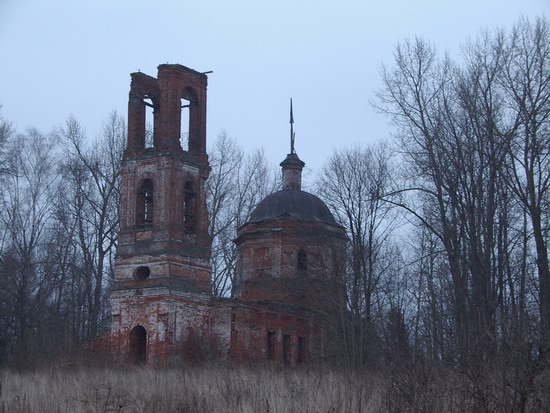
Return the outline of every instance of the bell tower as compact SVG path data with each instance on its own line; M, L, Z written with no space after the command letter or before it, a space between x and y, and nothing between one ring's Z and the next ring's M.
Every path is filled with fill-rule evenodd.
M158 77L154 78L143 73L132 73L128 109L128 140L121 169L120 228L115 271L115 278L110 299L112 314L111 340L114 352L121 357L141 361L154 361L178 352L180 343L186 342L186 332L198 325L204 325L203 320L206 316L211 284L211 272L209 261L211 250L205 194L205 183L210 171L206 149L206 100L207 76L181 65L163 64L158 67ZM146 115L152 110L152 132Z

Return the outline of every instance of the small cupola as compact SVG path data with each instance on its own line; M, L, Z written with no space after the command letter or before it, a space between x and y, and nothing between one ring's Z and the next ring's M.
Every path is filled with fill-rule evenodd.
M283 189L301 189L301 178L302 170L305 165L304 161L301 161L296 153L290 153L283 162L279 163L282 168L282 183Z

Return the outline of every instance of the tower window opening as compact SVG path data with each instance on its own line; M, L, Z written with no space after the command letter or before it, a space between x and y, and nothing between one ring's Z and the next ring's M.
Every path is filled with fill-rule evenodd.
M145 125L144 148L150 148L154 146L154 104L150 98L145 98L143 101L145 105Z
M190 116L192 101L187 97L182 97L181 100L181 109L180 132L180 144L183 150L188 150L189 148L190 120Z
M297 270L304 275L307 270L307 255L305 251L303 250L299 250L297 256Z
M190 181L185 184L184 189L184 226L186 231L191 232L195 231L195 224L196 202L196 195L195 184Z
M137 199L137 223L141 225L153 223L154 200L153 193L153 182L149 179L144 179L140 186Z
M148 278L150 274L150 268L146 266L141 266L137 268L134 273L134 278L137 280L142 281Z
M147 338L147 334L146 330L142 325L138 325L131 330L129 348L130 352L129 356L131 361L135 363L146 363Z
M300 363L304 362L305 360L305 337L299 336L298 339L298 347L297 362Z
M291 350L290 335L284 333L283 338L283 343L282 341L283 347L283 362L289 364L291 361Z
M270 360L274 359L275 353L275 333L272 331L268 331L267 334L267 359Z

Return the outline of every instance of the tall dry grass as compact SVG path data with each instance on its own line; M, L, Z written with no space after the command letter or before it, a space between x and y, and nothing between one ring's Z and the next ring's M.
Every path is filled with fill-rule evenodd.
M488 364L468 373L429 364L420 364L377 372L339 370L321 366L298 369L285 369L268 366L248 367L213 363L179 368L130 367L126 366L45 368L35 371L20 372L7 370L0 371L0 413L148 413L269 412L273 413L334 412L375 413L390 412L438 412L550 412L550 373L547 368L516 380L522 369L507 368L512 375L502 376L502 371Z
M381 384L374 379L328 371L314 370L285 370L269 368L251 368L209 365L184 369L155 369L144 367L117 369L96 368L86 369L56 369L38 372L21 372L5 371L1 373L2 391L0 402L0 412L19 413L75 413L80 412L91 413L118 412L122 413L205 412L361 412L383 412Z

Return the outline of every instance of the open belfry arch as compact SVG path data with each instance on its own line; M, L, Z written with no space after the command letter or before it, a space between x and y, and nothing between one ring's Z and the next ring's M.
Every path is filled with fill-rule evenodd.
M211 294L210 242L205 193L205 183L210 171L206 149L206 75L180 65L165 64L159 66L157 79L142 73L132 73L128 114L128 140L121 168L120 228L114 281L110 298L112 320L108 346L114 356L122 361L163 364L207 357L245 361L267 361L292 364L332 357L341 349L337 323L345 310L345 292L343 278L346 243L345 232L320 198L301 190L301 175L304 164L294 150L293 114L291 105L291 150L282 163L283 188L267 197L256 206L249 219L235 234L237 261L233 298L214 298ZM148 143L150 131L147 116L152 108L152 140Z

